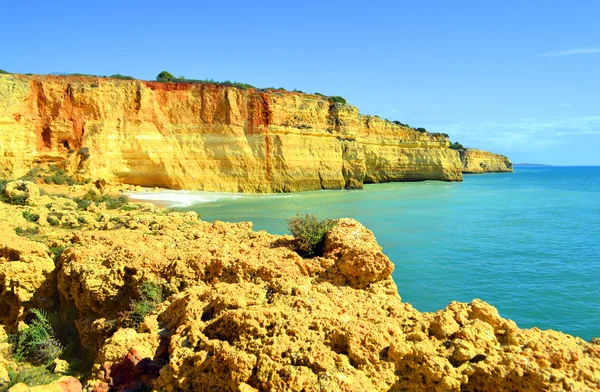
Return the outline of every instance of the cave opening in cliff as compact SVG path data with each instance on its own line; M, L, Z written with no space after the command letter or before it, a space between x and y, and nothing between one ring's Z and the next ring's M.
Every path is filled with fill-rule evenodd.
M41 135L45 147L49 149L52 147L51 138L51 131L49 127L48 126L44 128Z
M70 149L70 148L69 144L67 140L63 140L62 143L63 147L68 150Z

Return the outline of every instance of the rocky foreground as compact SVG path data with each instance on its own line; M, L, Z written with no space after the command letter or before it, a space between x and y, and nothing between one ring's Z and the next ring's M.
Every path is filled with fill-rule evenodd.
M600 346L559 332L517 328L516 324L499 316L495 308L477 299L468 304L454 302L436 313L422 313L402 302L391 276L393 267L370 231L354 220L341 218L327 234L323 256L303 259L295 250L294 238L253 231L251 223L202 222L194 212L175 212L148 204L85 203L67 196L41 195L36 184L12 181L6 185L0 209L0 342L0 385L10 379L9 372L29 366L14 360L6 335L26 326L30 309L39 308L58 313L62 331L70 331L74 347L62 357L71 364L85 357L92 359L83 373L75 374L63 369L52 383L32 388L18 383L10 391L128 391L145 390L168 391L489 391L600 391ZM162 297L135 323L131 305L140 299L149 282L162 291ZM73 186L68 191L85 194L86 186Z

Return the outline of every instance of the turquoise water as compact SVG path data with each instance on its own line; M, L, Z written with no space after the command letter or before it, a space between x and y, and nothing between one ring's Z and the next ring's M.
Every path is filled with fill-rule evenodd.
M363 191L318 191L289 195L245 196L233 199L222 193L190 207L202 214L205 220L252 221L256 230L262 229L276 233L287 233L285 219L299 212L307 212L328 218L349 217L357 219L374 232L381 246L396 266L393 276L403 299L422 311L433 311L443 308L453 300L469 302L474 298L480 298L496 306L502 316L515 320L520 326L559 330L587 339L600 335L600 167L543 167L539 168L517 168L515 173L466 176L463 183L422 182L369 185Z

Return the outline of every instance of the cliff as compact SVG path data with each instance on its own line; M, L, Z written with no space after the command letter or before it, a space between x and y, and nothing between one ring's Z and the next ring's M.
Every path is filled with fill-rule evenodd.
M244 192L286 192L319 189L361 188L364 183L428 180L461 181L462 165L457 152L448 148L449 142L446 135L418 132L372 116L361 115L355 107L344 104L332 104L323 96L272 90L248 89L210 85L129 81L97 77L0 75L0 176L16 178L39 164L53 163L81 176L152 187L156 186L177 189Z
M458 150L463 167L462 171L466 174L477 174L491 172L513 172L513 165L509 159L506 156L471 148Z
M91 376L84 382L87 391L151 390L156 391L413 391L417 392L578 391L600 390L600 345L554 331L519 328L514 322L501 317L495 308L477 298L468 304L454 302L436 313L422 313L402 301L391 277L393 266L370 231L354 220L341 218L327 234L322 257L301 258L291 237L253 231L251 223L202 222L194 212L173 212L150 205L127 205L120 209L107 209L108 203L79 204L65 197L40 194L34 183L16 183L7 183L3 199L23 206L0 203L0 376L0 390L11 369L27 366L13 361L6 345L6 333L31 322L28 311L35 307L57 312L64 338L71 338L71 350L64 353L68 361L88 350L94 364L85 369ZM155 302L140 314L135 305L150 297L149 287L155 287ZM77 388L63 390L82 391L78 379L63 379ZM34 390L55 390L46 385Z

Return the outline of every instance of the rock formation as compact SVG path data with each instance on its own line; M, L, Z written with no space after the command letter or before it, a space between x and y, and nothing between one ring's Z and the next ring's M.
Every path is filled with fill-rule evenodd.
M17 178L40 163L58 164L72 173L129 184L176 189L243 192L287 192L320 189L360 188L366 183L428 180L461 181L462 166L457 152L448 148L449 143L447 135L416 131L373 116L360 115L355 107L339 103L331 103L323 96L276 90L245 89L212 85L131 81L96 77L4 75L0 76L0 177Z
M61 196L42 196L31 204L16 206L0 203L0 237L13 239L4 245L8 255L18 251L21 258L37 256L41 246L60 247L51 276L57 290L41 291L34 305L27 294L18 302L12 294L0 298L0 309L22 309L3 318L0 334L24 321L27 306L54 307L79 339L80 351L87 350L95 361L84 388L88 391L154 390L159 391L264 391L271 390L294 391L583 391L600 390L600 345L558 332L518 328L514 322L501 317L493 306L476 299L468 304L454 302L436 313L422 313L402 302L391 276L393 267L370 231L352 219L340 219L327 235L322 256L303 258L295 252L293 238L252 231L252 223L201 222L195 213L172 212L149 205L129 205L122 209L106 209L105 203L77 204ZM140 299L145 281L161 289L164 296L135 324L131 323L133 304ZM0 380L10 363L0 355ZM38 221L24 220L24 210L40 215ZM63 217L51 227L45 223L52 214ZM2 256L0 267L14 262L14 256ZM31 272L33 283L41 273L22 261ZM38 228L34 243L25 236ZM32 185L28 184L29 194L36 194ZM16 231L25 237L15 240Z
M463 167L462 172L468 174L478 174L490 172L513 172L513 164L506 156L471 148L458 150Z

